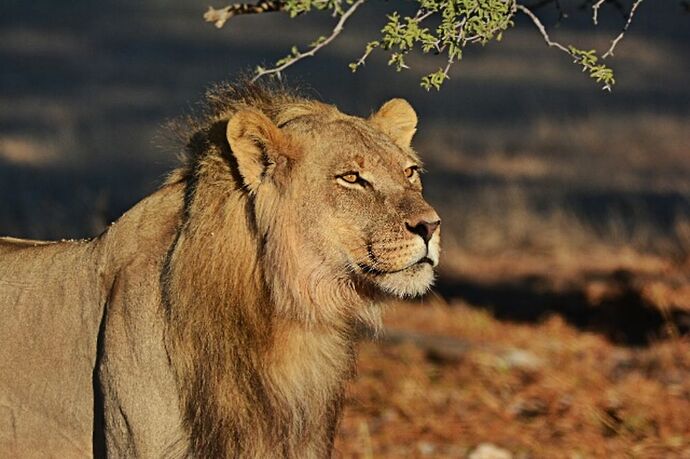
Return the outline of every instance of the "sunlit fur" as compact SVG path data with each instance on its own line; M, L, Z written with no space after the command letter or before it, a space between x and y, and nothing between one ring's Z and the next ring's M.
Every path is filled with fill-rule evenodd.
M171 359L180 385L185 420L190 432L191 450L201 457L248 454L255 457L323 457L331 450L344 383L353 371L353 348L357 323L379 329L382 292L404 297L424 293L433 282L433 266L438 263L439 233L435 234L427 250L423 240L405 228L405 219L425 213L437 219L432 209L423 201L418 177L411 181L402 174L408 163L420 164L409 144L417 121L411 108L399 117L375 115L369 120L344 115L334 107L288 94L251 87L241 88L223 87L209 94L209 113L196 128L188 148L188 167L173 174L171 181L187 184L185 219L167 262L164 283ZM346 187L336 177L350 168L356 168L369 179L370 189Z
M81 455L91 439L94 411L102 395L106 445L112 455L158 457L328 457L332 448L345 383L354 372L354 346L363 329L381 328L381 306L391 294L401 297L419 295L429 288L438 259L439 230L427 245L414 228L418 221L438 222L438 216L422 198L420 175L405 173L422 167L410 144L418 118L407 102L395 98L367 119L345 115L330 105L302 98L282 89L270 90L251 85L219 86L208 94L204 115L185 123L186 160L184 166L173 172L163 188L134 207L98 238L78 243L49 244L0 239L0 318L22 313L21 319L0 324L0 329L18 336L0 349L1 362L17 363L0 380L0 385L21 394L17 414L32 402L38 412L48 405L79 420L62 435L54 434L47 445L68 444L64 438L78 439L78 451L63 456ZM18 344L39 326L61 333L40 333L21 350L33 360L31 370L17 360ZM11 444L31 448L47 436L35 427L46 422L30 418L32 432ZM43 271L42 289L30 287L29 276ZM79 356L80 364L53 365ZM101 395L87 398L97 382ZM24 377L34 371L40 378Z

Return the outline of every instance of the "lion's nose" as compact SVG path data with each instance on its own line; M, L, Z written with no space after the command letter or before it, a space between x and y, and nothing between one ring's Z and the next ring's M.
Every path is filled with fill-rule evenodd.
M406 222L406 228L411 232L420 236L427 244L432 237L434 233L440 225L441 221L439 219L432 221L427 221L423 219L415 222Z

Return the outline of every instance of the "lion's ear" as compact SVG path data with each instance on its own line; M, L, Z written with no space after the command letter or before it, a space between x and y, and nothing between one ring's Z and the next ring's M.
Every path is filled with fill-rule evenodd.
M399 98L394 98L383 104L379 110L370 117L370 120L373 124L386 133L401 147L409 147L412 139L415 133L418 119L416 113L410 104L406 100Z
M228 123L226 133L232 152L237 161L239 171L246 185L250 191L255 191L264 178L268 176L277 163L284 162L280 159L294 156L293 149L287 136L262 112L255 109L243 109L234 114Z

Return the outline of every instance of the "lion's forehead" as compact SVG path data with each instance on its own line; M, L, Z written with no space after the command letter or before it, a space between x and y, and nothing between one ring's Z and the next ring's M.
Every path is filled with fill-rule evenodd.
M324 162L327 166L337 168L350 166L354 169L377 171L391 170L395 171L410 164L416 164L420 162L418 157L412 149L403 149L394 143L388 136L371 125L364 119L353 117L346 117L314 128L309 138L308 154L312 153L313 158Z

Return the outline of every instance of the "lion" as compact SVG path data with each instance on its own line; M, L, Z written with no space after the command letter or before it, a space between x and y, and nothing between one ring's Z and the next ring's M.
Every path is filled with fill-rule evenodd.
M189 123L184 164L170 175L160 189L134 206L97 238L80 241L49 242L2 238L0 244L0 449L6 457L288 457L311 458L330 456L346 384L355 372L355 347L363 329L374 333L381 328L382 308L390 298L421 296L432 284L439 259L440 217L422 197L421 161L411 145L418 117L405 99L391 99L367 119L344 114L334 107L283 88L224 84L208 92L204 114Z

